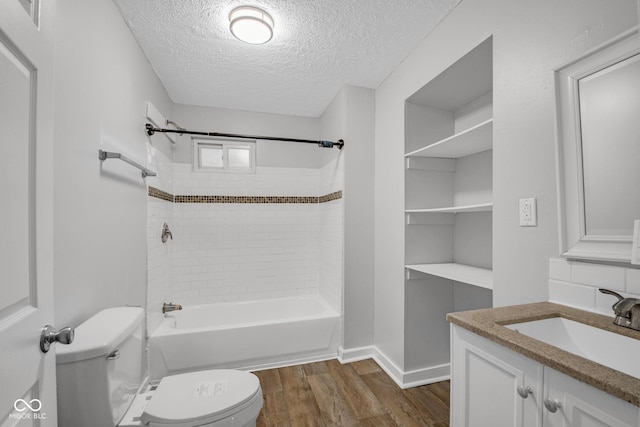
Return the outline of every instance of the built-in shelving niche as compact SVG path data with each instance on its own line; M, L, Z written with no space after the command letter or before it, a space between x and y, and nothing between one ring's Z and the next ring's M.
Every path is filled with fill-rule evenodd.
M445 318L447 312L491 307L493 283L492 260L492 209L493 111L492 40L490 37L452 65L405 101L405 306L406 368L424 369L449 363L449 328Z

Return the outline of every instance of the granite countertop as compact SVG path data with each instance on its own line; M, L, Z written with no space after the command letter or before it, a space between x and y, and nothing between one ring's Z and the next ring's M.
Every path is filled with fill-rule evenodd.
M548 302L537 303L478 310L448 314L447 318L450 322L563 373L635 405L640 407L640 379L634 377L565 351L502 326L511 324L557 317L561 317L640 340L640 331L614 325L612 316L606 316Z

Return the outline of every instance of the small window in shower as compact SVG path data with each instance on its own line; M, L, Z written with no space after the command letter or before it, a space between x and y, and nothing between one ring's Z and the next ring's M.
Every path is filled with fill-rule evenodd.
M203 171L251 172L255 171L255 142L251 142L232 140L227 140L193 139L194 147L194 170Z
M199 150L199 168L224 168L224 157L223 155L224 149L223 145L206 144L199 144L198 148Z
M251 168L251 149L247 147L228 147L227 151L228 155L228 168Z

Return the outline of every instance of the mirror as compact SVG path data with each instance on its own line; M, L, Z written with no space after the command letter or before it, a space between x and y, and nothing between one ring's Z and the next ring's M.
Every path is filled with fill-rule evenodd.
M640 39L636 28L556 70L559 174L559 204L561 211L561 252L568 258L621 262L630 262L634 220L640 219Z
M581 124L586 235L633 235L633 221L640 218L640 53L581 79L578 83L580 120Z

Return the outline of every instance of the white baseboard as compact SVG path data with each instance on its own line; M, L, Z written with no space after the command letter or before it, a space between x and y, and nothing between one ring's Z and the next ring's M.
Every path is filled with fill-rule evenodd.
M402 388L410 388L442 381L449 380L450 378L450 363L441 365L433 366L407 372L404 372Z
M399 387L404 388L402 380L403 374L402 370L394 363L382 352L376 347L372 358L376 361L376 362L396 383Z
M373 357L375 346L367 346L365 347L360 347L346 350L341 347L338 348L338 360L343 364L350 363L363 360L368 359Z
M252 372L270 369L275 369L285 367L330 360L336 359L336 353L327 353L306 357L301 357L293 359L282 360L271 362L237 367L236 369Z
M404 389L446 380L450 379L450 364L437 365L406 372L401 369L382 352L376 346L368 346L351 349L338 348L338 359L342 364L373 358L376 362L394 381L400 387Z

